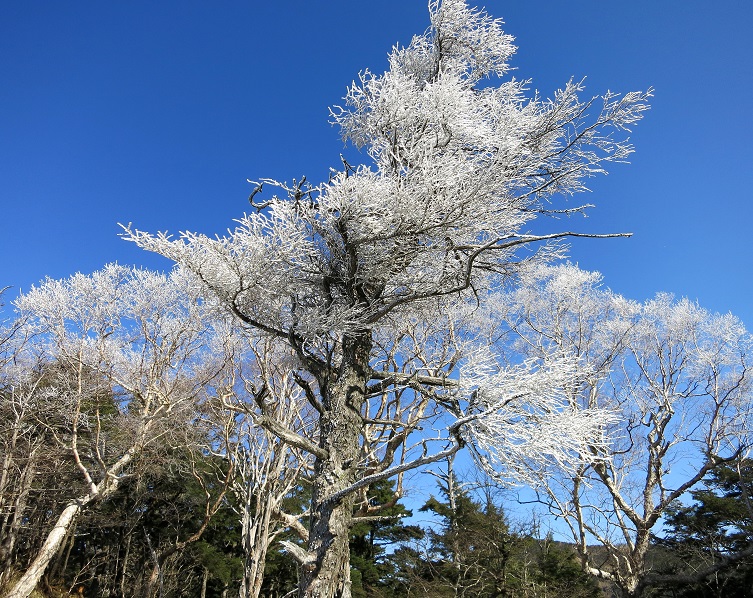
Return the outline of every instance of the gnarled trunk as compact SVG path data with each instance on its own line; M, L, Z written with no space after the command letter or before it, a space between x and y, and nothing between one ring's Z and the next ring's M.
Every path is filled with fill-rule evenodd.
M349 539L355 497L355 493L339 494L356 481L360 454L362 419L361 411L365 400L365 390L369 375L369 358L372 339L367 331L356 336L343 339L342 361L338 372L332 375L322 390L322 411L320 423L320 445L327 453L327 458L317 458L313 484L310 540L308 546L308 560L301 565L299 596L307 598L351 598Z

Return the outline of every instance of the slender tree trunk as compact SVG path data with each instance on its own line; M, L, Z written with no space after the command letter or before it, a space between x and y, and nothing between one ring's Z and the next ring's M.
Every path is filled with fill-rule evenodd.
M323 411L320 422L320 446L328 452L327 458L318 458L315 464L315 477L313 485L311 523L308 549L309 561L302 563L298 594L303 598L351 598L349 539L355 495L351 493L336 501L329 498L355 482L360 453L361 413L365 398L365 390L369 375L370 334L366 332L343 340L342 363L336 375L332 375L322 393Z
M16 545L21 528L22 522L26 514L26 508L29 495L35 475L35 471L37 464L36 457L37 447L30 454L18 485L18 493L12 506L8 504L10 513L8 515L9 519L3 522L4 529L0 529L0 563L0 582L6 581L14 565Z
M9 483L13 459L12 458L16 450L19 428L18 422L14 422L13 427L13 432L10 439L5 444L4 449L5 453L3 459L2 468L0 471L0 512L5 512L9 505L5 505L11 494L8 490L10 483ZM3 529L4 525L0 523L0 531ZM7 516L2 519L8 519Z
M66 535L61 545L54 563L51 568L47 578L56 579L61 576L62 576L67 567L70 554L75 542L76 523L74 522L70 526Z
M264 566L269 544L269 534L272 508L270 496L264 496L256 503L255 516L252 510L251 499L258 498L249 493L244 507L242 537L242 543L244 551L244 568L239 598L256 598L260 597L264 573Z
M163 583L161 563L150 537L145 527L144 529L144 533L152 560L154 564L151 574L148 579L146 589L144 593L144 598L153 598L158 581L161 589L163 585ZM162 594L161 590L159 593L160 598L161 598Z
M46 538L35 559L21 578L4 598L27 598L36 587L50 563L58 551L70 528L84 508L95 500L104 500L117 490L119 483L118 475L130 462L141 445L136 444L120 457L115 464L111 466L103 480L96 486L92 486L90 494L69 501Z
M208 568L204 566L203 571L201 590L200 598L206 598L207 586L210 572Z
M91 497L87 497L70 501L59 517L53 529L48 535L45 541L31 565L5 598L27 598L36 587L38 583L52 559L57 553L71 526L87 503L91 501Z
M126 594L126 581L128 573L128 569L131 543L132 539L132 533L127 532L125 548L120 575L120 594L121 598L125 598Z

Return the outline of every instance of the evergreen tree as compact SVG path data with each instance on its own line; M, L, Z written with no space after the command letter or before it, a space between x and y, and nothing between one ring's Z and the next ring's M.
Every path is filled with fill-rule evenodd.
M168 598L186 595L219 597L227 586L240 577L238 570L240 560L239 529L237 518L226 502L206 522L207 492L217 492L216 459L179 449L162 456L162 463L139 464L112 500L100 503L83 516L70 534L63 550L51 569L60 587L83 586L87 595L116 596L158 595ZM204 482L187 472L190 467ZM199 538L193 539L206 523L206 527Z
M706 476L704 488L691 492L694 503L689 506L676 505L667 519L668 534L663 538L656 540L656 545L669 551L665 572L657 581L666 588L666 595L680 598L723 597L753 597L753 459L743 459L721 465Z
M440 518L438 529L429 531L429 559L423 565L418 558L415 563L421 570L423 593L409 595L451 596L469 598L538 597L555 596L562 598L598 598L601 594L595 582L582 572L572 549L566 545L554 542L551 537L538 539L531 535L512 530L502 508L488 498L483 504L474 500L470 494L453 484L451 471L442 488L445 501L432 497L421 510L432 512Z
M529 538L528 543L533 545L533 552L535 556L535 572L534 579L537 587L532 591L526 590L525 596L555 596L571 598L597 598L603 595L594 579L583 572L580 564L575 556L572 546L554 541L550 535L542 540Z
M412 512L398 502L394 487L395 483L391 480L380 480L369 488L364 503L355 514L355 523L351 533L350 547L352 594L354 598L365 597L385 597L394 595L394 577L397 568L386 547L422 538L424 534L419 526L403 524L404 519L411 516Z
M502 510L489 501L483 507L463 491L453 491L446 486L441 489L446 499L445 503L432 496L420 510L432 512L441 518L439 529L429 531L430 549L429 576L437 590L455 596L480 597L505 596L510 579L511 556L514 545L518 540L511 532Z

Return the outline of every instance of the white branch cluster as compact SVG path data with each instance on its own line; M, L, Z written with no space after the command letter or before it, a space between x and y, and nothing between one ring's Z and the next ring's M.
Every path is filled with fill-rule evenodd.
M177 269L169 275L111 264L90 275L77 274L63 280L48 279L15 300L15 306L27 321L27 328L38 337L28 348L39 356L68 368L85 368L94 380L107 380L111 388L118 389L137 403L171 408L174 404L195 397L201 385L210 379L218 366L207 350L212 344L213 327L208 305L200 299L201 286L186 270Z
M606 427L616 420L615 414L607 409L585 408L572 401L573 390L578 388L586 373L584 366L573 354L559 357L550 356L543 360L530 359L517 366L501 368L489 354L480 358L472 358L460 373L460 388L462 393L471 397L465 417L470 421L466 424L467 435L478 461L492 477L508 481L514 476L518 482L538 483L543 472L555 466L564 471L572 471L586 461L596 458L610 442L605 433Z
M367 149L373 164L354 168L347 164L327 182L314 186L280 184L285 194L255 205L262 211L240 218L237 228L219 239L188 232L175 239L165 234L152 235L127 227L124 236L142 247L160 253L196 273L219 299L251 324L284 335L291 333L310 340L372 327L386 314L428 297L453 296L481 285L489 272L509 273L516 263L515 247L540 240L523 229L537 214L551 210L551 197L584 191L586 178L603 171L605 162L624 160L633 149L619 133L640 118L650 92L581 100L582 83L570 82L550 100L527 96L527 83L507 77L508 62L515 49L510 36L502 33L501 22L459 0L430 3L432 26L404 48L396 47L390 55L390 70L380 76L365 71L346 93L345 106L332 108L332 117L346 140Z
M528 83L509 77L509 61L515 49L501 22L459 0L431 1L431 27L405 47L395 47L389 57L389 70L380 76L365 70L347 91L343 105L330 111L345 140L367 151L371 163L353 168L343 157L343 169L321 184L261 182L281 188L282 196L259 202L253 199L264 187L259 183L249 199L257 212L244 216L226 236L213 238L187 231L175 239L166 234L152 235L126 226L124 238L169 258L196 275L210 295L248 327L289 343L313 377L341 363L344 339L370 334L375 344L370 361L380 367L365 413L368 437L383 444L379 458L373 447L365 448L364 460L383 468L424 419L441 420L446 405L466 423L465 432L487 464L510 471L523 462L538 470L553 464L565 466L604 454L604 426L611 421L607 410L573 401L583 377L577 352L537 354L521 365L481 365L470 345L496 344L483 337L494 292L526 261L557 255L557 249L543 243L574 233L535 236L525 229L537 215L582 212L586 206L560 207L553 204L586 189L587 179L633 152L624 131L642 117L651 91L581 99L582 82L570 81L549 100L528 92ZM446 328L430 332L432 311L449 314ZM451 398L448 381L462 364L460 391ZM313 450L302 438L287 435L298 447ZM517 249L533 245L529 258L520 259ZM429 350L419 344L427 334L436 340Z
M569 265L532 268L523 278L521 287L496 297L488 305L489 317L500 322L497 338L503 338L514 351L531 359L544 359L554 355L577 355L586 373L569 391L572 403L584 410L607 409L618 417L608 422L603 444L584 447L586 457L604 458L590 463L587 458L576 472L564 468L565 475L540 476L542 501L557 515L568 521L575 542L584 546L590 537L610 546L611 557L631 559L633 572L641 570L650 534L672 503L700 484L707 473L719 463L745 454L753 444L753 382L750 363L753 337L734 315L710 313L694 302L663 294L640 304L601 287L601 277Z

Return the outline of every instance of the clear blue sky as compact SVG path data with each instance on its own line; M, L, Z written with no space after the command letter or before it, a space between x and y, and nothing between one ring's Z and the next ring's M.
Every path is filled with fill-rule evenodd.
M4 1L0 3L0 285L24 289L45 276L62 277L77 271L89 272L111 261L166 269L170 265L118 239L118 222L134 222L140 229L221 233L248 208L249 178L323 179L343 148L337 131L328 124L327 107L337 102L360 69L385 70L388 49L426 28L428 20L425 0L243 2L190 0L107 2ZM575 240L571 258L585 268L601 270L609 287L640 300L662 289L689 296L714 311L733 311L753 328L751 222L753 214L753 4L748 0L636 0L632 2L489 0L486 6L517 39L516 77L533 79L532 87L548 96L570 77L586 77L589 93L657 88L651 110L632 136L637 149L630 165L615 166L609 176L593 180L587 201L598 204L591 217L564 222L563 228L594 232L632 231L632 240Z

